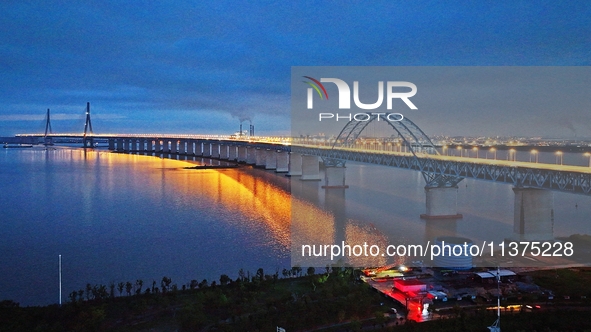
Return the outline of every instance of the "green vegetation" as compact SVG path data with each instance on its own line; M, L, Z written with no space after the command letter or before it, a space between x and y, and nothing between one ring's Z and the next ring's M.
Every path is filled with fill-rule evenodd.
M220 277L219 283L193 280L180 288L167 277L163 278L158 288L154 281L151 287L143 287L143 281L112 284L108 287L87 285L85 290L70 293L70 302L60 307L56 306L21 308L11 300L0 303L0 331L136 331L154 328L161 330L179 330L190 331L204 329L220 331L269 331L283 325L293 330L307 329L336 323L375 317L381 297L364 283L356 281L356 272L349 268L332 268L329 273L315 276L313 269L307 269L308 275L301 277L302 269L296 267L287 278L279 279L277 274L267 276L261 268L251 278L241 270L239 279L232 281L226 274Z
M549 270L541 270L529 273L533 278L534 282L541 287L552 290L556 296L556 300L564 300L564 296L569 296L572 300L587 299L591 299L591 268L569 268L571 269Z
M495 312L482 307L462 308L456 306L452 309L431 314L440 319L422 323L409 322L400 326L403 320L383 315L390 308L383 296L357 280L359 271L337 267L322 269L323 274L315 274L316 269L295 267L281 271L284 278L279 278L279 272L269 276L260 268L253 274L240 270L238 279L233 280L227 275L221 275L219 281L193 280L179 287L169 277L163 277L159 284L154 281L148 284L143 281L112 283L108 286L88 284L84 289L70 293L70 302L62 306L30 307L22 308L12 301L0 301L0 331L178 331L274 331L278 325L290 331L357 331L361 330L388 331L483 331L496 320ZM549 270L530 272L530 277L540 286L553 290L557 297L554 301L542 303L541 308L528 312L521 310L508 310L502 313L502 327L504 331L591 331L591 303L581 295L591 297L591 268L572 268L563 270ZM570 295L571 299L565 300L563 295Z

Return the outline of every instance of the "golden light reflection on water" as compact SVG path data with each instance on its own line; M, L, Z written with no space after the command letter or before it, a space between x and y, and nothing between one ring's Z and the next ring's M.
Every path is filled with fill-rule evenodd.
M38 154L34 157L50 156L53 162L77 163L94 167L103 167L109 170L100 172L101 177L91 179L104 188L100 195L113 196L115 191L125 188L133 188L142 192L142 196L155 204L160 204L165 196L174 193L175 201L168 201L170 210L191 208L196 203L214 205L224 211L223 220L231 226L240 223L260 227L262 222L265 230L272 237L268 239L263 236L260 240L277 242L282 248L289 250L293 244L294 255L301 254L301 244L339 244L343 241L352 245L365 243L378 245L381 249L387 246L388 238L375 227L358 220L348 219L345 212L345 197L318 190L319 182L305 189L301 186L301 181L297 178L290 179L280 174L245 167L234 169L184 169L200 162L169 159L152 156L112 153L107 151L75 149L59 149ZM387 259L383 257L352 257L345 262L357 266L372 266L385 264ZM78 190L82 193L84 210L90 213L93 203L89 191L95 189L83 184L89 181L81 181ZM71 175L75 177L92 177L93 173L80 172ZM133 177L129 178L120 175L130 173L121 171L121 167L132 171ZM295 195L291 195L292 184L296 184ZM195 222L206 222L196 216ZM309 262L310 266L320 266ZM129 197L130 202L137 198Z
M169 159L151 156L113 153L106 151L75 149L59 149L51 151L38 151L30 158L39 158L49 153L53 162L79 163L95 167L107 167L110 171L101 173L106 175L93 181L100 181L102 187L107 189L100 194L109 195L123 187L136 187L156 205L164 195L170 195L174 190L176 199L170 209L189 208L197 202L222 206L229 223L244 219L232 217L238 215L247 216L247 222L254 223L264 221L265 227L272 235L273 240L289 250L290 219L291 215L288 179L284 179L283 188L265 179L264 171L253 170L246 167L238 169L184 169L193 166L199 162ZM120 177L122 167L133 172L134 178ZM84 193L94 189L80 182L80 191ZM83 193L84 205L91 205L90 195ZM90 176L87 174L72 174L72 176ZM195 223L199 219L196 215Z

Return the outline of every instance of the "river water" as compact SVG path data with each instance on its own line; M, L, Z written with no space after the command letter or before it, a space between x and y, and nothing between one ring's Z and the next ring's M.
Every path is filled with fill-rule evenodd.
M254 274L259 267L270 275L290 267L291 245L290 234L296 231L298 239L312 243L366 242L379 244L424 242L440 235L465 236L476 242L486 240L501 241L513 234L513 194L511 185L473 180L463 180L458 187L458 212L465 216L461 219L434 222L420 219L419 215L425 212L424 180L419 172L347 162L347 190L321 190L322 182L306 182L269 171L247 167L220 169L187 169L183 167L213 162L209 160L173 160L160 157L111 153L105 150L88 150L66 147L47 151L40 149L4 149L0 154L0 299L11 299L25 305L42 305L58 302L58 255L62 255L63 297L65 302L69 292L91 285L143 280L149 286L154 279L158 285L164 275L180 286L193 280L218 280L221 273L237 279L239 268ZM554 193L554 237L591 233L591 198L581 195ZM371 263L356 257L349 262L360 266ZM379 263L391 263L393 259L381 258Z

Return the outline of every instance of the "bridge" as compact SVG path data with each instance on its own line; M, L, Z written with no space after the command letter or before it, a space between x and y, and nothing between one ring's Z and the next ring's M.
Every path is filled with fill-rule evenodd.
M45 144L51 144L54 138L73 138L82 140L84 148L93 148L95 140L107 141L109 150L126 153L140 153L191 156L197 156L248 164L296 177L306 181L324 181L323 189L347 188L345 177L347 161L366 163L420 171L425 179L426 211L421 217L426 219L461 218L457 211L457 195L458 183L466 178L505 183L513 185L515 194L515 231L521 234L529 234L528 229L534 230L543 237L553 230L553 190L591 196L591 167L474 158L443 155L419 127L407 118L394 122L385 120L385 114L371 114L369 121L349 121L330 146L318 145L297 138L283 137L241 137L221 135L124 134L96 134L92 132L89 103L87 104L85 129L83 133L57 134L51 132L48 110L45 134L19 134L17 138L29 141L36 139ZM380 120L389 124L393 131L402 141L406 151L379 151L358 147L356 143L369 123ZM321 178L320 161L324 167L324 179Z

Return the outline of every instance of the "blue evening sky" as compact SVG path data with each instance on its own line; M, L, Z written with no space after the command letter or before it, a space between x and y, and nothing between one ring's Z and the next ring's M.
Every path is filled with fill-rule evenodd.
M0 135L42 131L45 110L51 108L53 131L64 132L82 131L84 123L84 110L87 101L91 102L94 132L229 134L236 131L240 120L252 120L259 134L288 134L290 129L290 66L591 66L591 2L587 1L197 1L172 1L1 1L0 8L3 18L0 22ZM478 127L478 109L467 118L443 124L436 130L437 134L462 135L491 134L536 135L536 131L503 130L507 122L526 121L536 114L528 114L516 119L500 119L498 123L489 123L485 131ZM580 136L591 136L591 106L587 112L578 112L558 121L538 135L568 136L575 132Z

